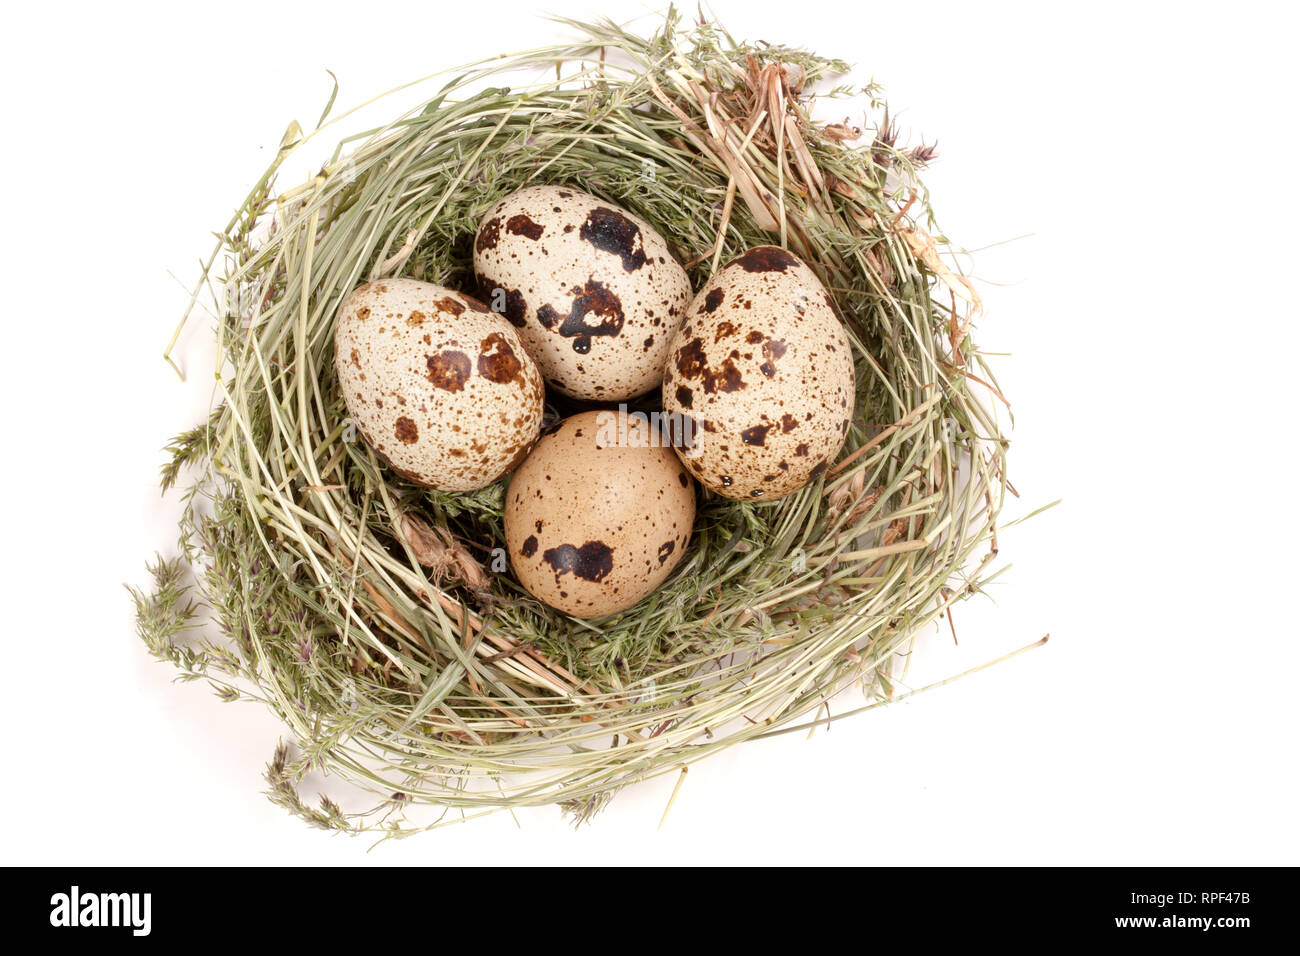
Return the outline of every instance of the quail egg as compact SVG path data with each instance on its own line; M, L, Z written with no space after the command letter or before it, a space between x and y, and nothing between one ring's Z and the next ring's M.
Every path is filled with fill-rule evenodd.
M723 496L742 499L776 499L798 490L826 469L842 447L852 419L856 394L853 360L849 342L832 299L813 271L790 252L772 245L753 248L720 270L697 293L673 342L661 393L665 412L690 419L693 442L689 450L680 449L685 466L705 486Z
M662 583L682 559L692 534L695 511L694 486L676 457L642 416L591 410L569 417L548 431L512 477L506 493L504 527L508 555L519 583L541 601L575 617L592 618L612 614L637 604Z
M366 283L350 293L339 311L335 331L335 367L349 414L364 439L395 471L414 482L445 491L469 491L491 484L522 461L540 432L544 397L543 379L513 326L475 299L438 285L404 278L389 278Z
M691 298L691 282L661 236L646 221L595 196L567 187L533 186L508 195L489 209L476 234L473 259L483 301L508 318L537 362L547 383L566 395L583 400L618 401L636 396L659 386L671 339Z

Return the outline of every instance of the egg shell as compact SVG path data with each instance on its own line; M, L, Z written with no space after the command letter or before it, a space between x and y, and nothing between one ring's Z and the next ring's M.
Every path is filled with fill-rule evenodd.
M483 301L504 314L518 330L549 385L570 396L583 400L616 401L636 396L659 386L671 340L692 297L691 282L658 232L641 218L597 197L572 188L535 185L510 194L491 207L483 219L474 242L474 265Z
M702 484L720 495L740 499L775 499L796 491L823 472L842 448L853 415L856 392L851 348L832 299L813 271L790 252L771 246L759 246L727 264L699 290L674 341L663 384L663 410L692 419L693 447L681 452L685 466Z
M349 414L365 441L397 472L412 481L445 491L469 491L491 484L522 461L540 433L544 399L544 381L512 325L473 298L435 284L392 277L361 285L348 296L338 314L335 332L335 367Z
M644 421L629 416L621 437L615 412L591 411L569 417L547 432L513 476L507 489L504 521L506 545L517 581L540 601L576 617L591 618L612 614L637 604L662 583L682 559L692 534L695 511L694 487L675 454L657 443L657 432L645 426Z

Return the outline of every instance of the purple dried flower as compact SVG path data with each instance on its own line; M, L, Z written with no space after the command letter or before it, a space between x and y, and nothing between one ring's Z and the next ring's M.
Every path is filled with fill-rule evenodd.
M923 143L919 146L913 148L908 154L908 158L914 163L921 165L925 165L933 161L937 156L937 142L929 145Z

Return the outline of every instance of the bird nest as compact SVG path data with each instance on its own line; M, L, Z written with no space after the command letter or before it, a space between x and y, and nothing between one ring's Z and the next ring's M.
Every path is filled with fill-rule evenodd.
M276 191L280 166L346 118L326 119L310 134L291 124L276 159L220 236L194 297L216 288L220 365L210 418L172 442L162 484L187 486L178 555L152 565L156 587L136 594L140 632L152 653L231 700L260 700L289 728L266 771L272 799L319 827L399 836L503 808L555 804L585 821L622 787L687 765L740 742L813 727L897 698L900 653L919 630L989 581L1007 482L997 383L969 334L980 302L936 228L919 172L934 155L930 147L903 148L875 87L826 89L848 66L802 50L736 42L715 22L685 26L673 15L649 38L610 24L567 23L577 41L466 67L422 105L379 129L347 137L315 176L296 188ZM568 617L536 601L511 578L503 549L504 480L477 492L447 493L416 486L385 466L349 421L333 368L333 326L340 303L360 282L396 274L472 290L472 236L485 209L516 188L541 183L575 186L638 214L661 231L698 288L721 264L755 244L781 244L808 262L832 294L855 353L857 408L842 454L815 482L781 501L734 501L701 491L693 541L673 577L634 608L594 622ZM872 132L810 118L814 87L824 96L867 95L880 120ZM852 687L865 697L831 712L829 701ZM548 416L567 415L575 406L550 394ZM632 407L657 410L657 392Z

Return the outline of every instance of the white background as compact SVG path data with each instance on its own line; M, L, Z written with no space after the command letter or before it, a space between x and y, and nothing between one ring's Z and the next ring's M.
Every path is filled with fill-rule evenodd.
M970 249L1029 235L977 255L987 310L977 336L985 350L1014 353L999 368L1018 418L1010 467L1023 511L1061 497L1064 505L1004 535L1011 572L956 615L960 648L945 631L926 639L912 669L918 679L946 676L1052 633L1050 644L991 670L822 732L745 746L694 766L663 830L655 830L674 781L666 777L623 793L592 826L573 833L552 808L500 815L365 852L369 842L313 832L263 799L261 773L280 731L272 716L251 705L222 705L200 685L176 685L135 639L126 583L145 584L144 559L172 547L177 503L155 491L163 441L199 420L211 382L200 321L182 343L190 380L182 386L160 356L185 300L211 236L267 163L289 119L314 124L336 71L342 108L438 68L566 36L532 15L547 3L343 4L21 5L8 11L3 47L5 292L0 337L3 444L3 860L7 863L868 863L1298 863L1295 683L1297 679L1295 441L1290 382L1297 362L1294 14L1281 4L762 3L721 0L714 8L736 36L798 44L856 62L859 78L883 81L907 134L939 140L941 157L928 178L946 231ZM552 4L550 10L626 20L653 8L639 3Z

